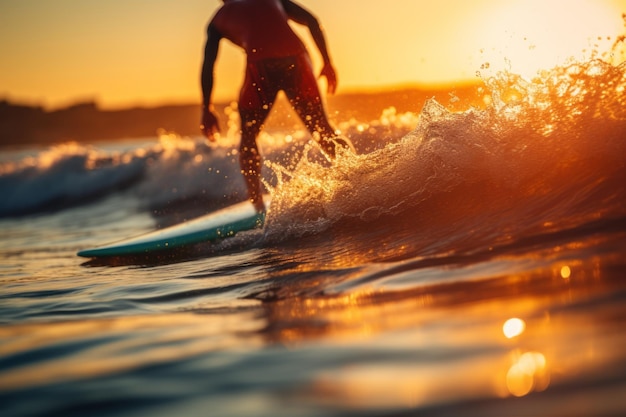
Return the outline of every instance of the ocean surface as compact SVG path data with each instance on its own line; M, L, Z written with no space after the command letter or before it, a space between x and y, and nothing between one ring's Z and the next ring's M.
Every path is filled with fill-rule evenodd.
M142 260L116 259L96 261L76 257L76 252L184 221L245 199L238 165L236 112L231 112L228 130L216 145L163 132L159 137L85 144L67 143L52 147L3 149L0 155L0 405L2 416L617 416L626 416L626 67L592 60L548 70L530 81L506 72L483 79L484 106L451 112L448 103L425 100L420 113L397 113L392 102L377 120L333 119L338 129L355 143L358 153L341 152L333 163L326 160L304 131L269 126L259 141L265 160L263 179L273 200L264 229L244 232L215 244L203 243L184 254L168 253Z

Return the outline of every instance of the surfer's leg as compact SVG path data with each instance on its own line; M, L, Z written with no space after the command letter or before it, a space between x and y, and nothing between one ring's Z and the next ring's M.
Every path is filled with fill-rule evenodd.
M335 156L335 146L338 144L344 147L353 149L352 145L349 141L338 136L328 119L314 73L308 56L304 55L299 57L293 84L286 87L285 91L290 103L310 133L318 142L326 154L332 158Z
M311 134L317 141L326 154L331 158L334 158L336 154L336 146L340 146L353 152L356 153L354 146L349 139L336 133L328 120L326 113L320 100L314 99L310 101L300 99L290 100L295 110L298 114Z
M240 109L241 125L241 140L239 154L241 171L247 186L248 197L254 205L256 210L260 212L265 210L262 195L261 185L260 181L262 166L262 158L259 152L256 140L265 119L270 111L268 106L268 110L262 109L256 111L252 110Z
M278 91L276 87L268 83L267 69L264 61L248 63L244 84L240 93L238 106L241 124L241 137L239 157L241 171L246 183L249 198L255 206L256 210L260 212L265 210L262 196L261 183L262 158L258 150L256 139L272 107Z

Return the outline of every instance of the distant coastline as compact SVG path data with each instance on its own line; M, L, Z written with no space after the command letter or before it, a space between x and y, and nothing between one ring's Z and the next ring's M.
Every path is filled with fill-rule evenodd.
M77 103L62 109L47 110L40 106L24 105L0 99L0 147L39 144L51 144L68 141L87 143L106 140L155 136L161 130L177 133L182 136L197 136L199 132L200 108L198 104L165 105L153 107L138 107L115 110L101 109L96 102ZM383 110L392 106L400 113L409 112L419 113L425 100L433 97L452 110L463 110L473 106L481 106L477 83L433 89L413 87L400 87L372 92L350 92L327 97L327 110L332 120L341 121L353 118L362 122L369 122L380 117ZM275 123L284 127L297 124L297 119L285 103L279 103L268 119L268 127ZM230 103L221 103L216 106L218 114L222 117L221 126L226 127L224 110Z

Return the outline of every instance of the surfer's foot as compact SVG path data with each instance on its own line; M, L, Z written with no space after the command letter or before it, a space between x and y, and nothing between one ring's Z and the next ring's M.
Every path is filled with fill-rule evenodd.
M254 206L255 210L259 213L264 213L266 210L264 203L262 198L257 199L251 200L251 201Z
M342 136L338 136L334 138L333 137L333 142L337 145L338 145L345 149L350 151L356 155L356 151L354 146L350 140L346 137Z
M347 138L343 136L337 136L330 139L324 139L320 141L323 149L326 154L332 159L334 159L336 155L336 150L338 146L342 148L350 151L356 154L356 151L351 141Z

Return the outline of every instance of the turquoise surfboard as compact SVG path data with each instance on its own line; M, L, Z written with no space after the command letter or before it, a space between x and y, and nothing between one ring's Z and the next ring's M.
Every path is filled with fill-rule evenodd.
M159 252L181 248L204 242L211 242L230 237L239 232L263 227L265 219L265 213L258 213L250 202L245 201L183 223L99 247L82 250L77 253L78 256L91 258L150 255ZM265 198L266 207L269 207L269 197Z

